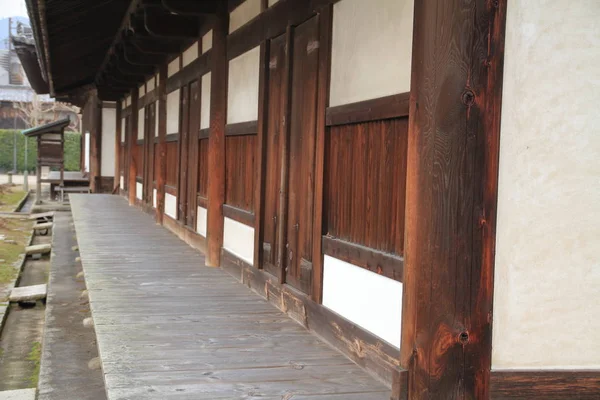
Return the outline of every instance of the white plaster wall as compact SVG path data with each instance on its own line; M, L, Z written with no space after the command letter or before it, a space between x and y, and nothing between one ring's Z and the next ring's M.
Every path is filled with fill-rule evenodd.
M224 220L223 247L230 252L251 265L253 264L254 252L254 228L241 223L229 218L225 217Z
M154 75L151 79L146 82L146 89L147 93L148 93L155 89L155 82L156 78Z
M126 131L126 118L122 118L121 121L121 143L125 143Z
M202 53L205 53L212 48L213 32L214 31L210 30L202 37Z
M142 200L143 198L143 184L138 182L136 182L136 197L138 200Z
M332 257L325 255L324 260L323 291L323 305L398 348L400 348L402 308L402 295L403 287L401 283Z
M146 93L145 88L145 84L142 84L138 89L138 98L142 98L145 94Z
M332 59L330 89L330 106L336 106L410 91L410 81L412 46L413 8L415 0L342 0L334 5L333 18Z
M120 176L120 180L119 181L120 185L120 189L123 190L124 188L124 178L121 174Z
M159 122L159 116L158 118L159 112L159 103L157 100L155 103L155 122L154 120L155 126L155 131L154 136L157 137L159 136L159 128L158 130Z
M280 0L268 0L268 6L270 7L272 6Z
M131 105L131 95L127 95L125 99L125 105L126 107L130 105Z
M167 130L167 134L178 133L179 131L179 121L180 99L180 88L167 95Z
M164 213L170 217L174 219L177 219L177 197L172 195L168 193L165 193L165 208Z
M196 41L188 48L182 53L182 63L183 67L187 66L188 65L193 61L198 58L198 42Z
M141 108L143 109L138 110L138 122L137 139L139 140L143 140L144 138L145 118L145 108Z
M257 120L258 115L258 94L259 78L260 56L260 48L257 47L245 53L230 61L229 66L228 100L227 119L227 124Z
M210 72L202 76L201 87L201 104L200 129L209 128L210 124L210 107L211 85L211 74Z
M90 172L90 132L86 132L85 134L84 149L84 171L89 172Z
M102 124L101 157L101 176L110 177L114 177L115 173L114 169L115 165L115 146L116 124L116 108L102 108Z
M197 209L197 225L196 229L197 233L198 233L203 236L206 237L207 233L207 209L198 206Z
M505 65L501 128L493 332L493 369L541 369L600 368L600 115L598 109L600 102L600 3L594 0L566 1L559 0L511 1L507 15Z
M259 14L261 9L261 0L246 0L232 11L230 14L229 33L233 32L251 20Z
M180 70L180 57L178 57L176 58L168 64L167 76L170 77L176 73Z
M157 189L153 189L153 208L157 208Z

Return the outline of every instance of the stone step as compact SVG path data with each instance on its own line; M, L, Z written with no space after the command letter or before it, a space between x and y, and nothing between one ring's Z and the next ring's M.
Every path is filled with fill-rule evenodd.
M35 400L36 394L36 389L19 389L21 390L0 391L0 400Z
M44 230L52 228L53 224L52 222L46 222L42 223L38 223L32 228L35 230Z
M41 254L46 254L51 252L51 244L40 244L38 245L34 245L26 247L25 250L26 255Z
M54 214L53 210L49 212L45 212L41 213L31 214L29 217L30 220L41 220L48 221L53 220Z
M14 288L11 293L9 297L9 302L32 302L38 300L42 300L46 298L47 294L47 284L42 284L40 285L36 285L20 287Z

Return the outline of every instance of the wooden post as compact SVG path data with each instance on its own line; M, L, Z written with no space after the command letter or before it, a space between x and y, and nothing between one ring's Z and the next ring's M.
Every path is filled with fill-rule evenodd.
M229 16L227 8L227 2L219 2L219 9L213 27L213 43L212 52L210 126L208 148L208 182L207 187L208 191L207 218L207 243L206 266L220 266L220 255L223 242L223 206L225 191L225 131L227 108L228 63L227 54L227 37L229 21Z
M401 354L401 366L408 371L408 399L490 399L492 308L498 165L506 0L488 1L431 0L415 2L408 150L403 316Z
M121 156L120 152L121 148L121 120L122 102L118 101L116 104L116 108L115 145L115 165L113 191L121 190L124 188L120 188L120 160Z
M165 195L166 171L166 149L167 119L166 100L167 96L166 89L166 84L168 72L168 66L166 63L161 66L159 72L159 82L157 88L158 110L158 129L159 147L157 156L159 157L159 168L156 180L157 184L157 195L156 218L157 223L163 224Z
M317 107L315 167L314 211L313 232L313 251L312 256L313 266L312 299L318 303L322 303L323 263L322 243L323 217L323 191L325 152L325 139L327 131L326 122L326 110L329 105L329 91L331 56L331 48L333 5L324 6L319 15L320 32L319 61L319 82L317 98Z
M137 169L135 157L133 155L135 152L135 148L137 144L138 116L138 90L137 89L132 90L131 99L131 108L129 138L129 176L128 195L129 205L135 205L136 197L136 177Z

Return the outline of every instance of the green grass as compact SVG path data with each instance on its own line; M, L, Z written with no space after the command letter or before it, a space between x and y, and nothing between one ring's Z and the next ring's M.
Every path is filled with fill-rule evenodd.
M30 381L31 387L37 388L38 384L39 376L40 372L41 350L41 344L38 342L33 342L32 348L27 357L27 361L35 362L35 367L30 377Z
M32 222L26 220L14 219L4 219L0 218L0 235L4 235L6 239L15 240L16 244L7 243L4 241L0 241L0 259L4 261L0 261L0 284L4 284L9 282L16 277L17 271L14 266L20 255L24 253L24 249L28 245L27 241L30 236L32 227Z
M25 194L25 191L19 186L15 186L11 187L7 185L2 185L2 189L0 191L0 211L7 212L12 212L16 207Z

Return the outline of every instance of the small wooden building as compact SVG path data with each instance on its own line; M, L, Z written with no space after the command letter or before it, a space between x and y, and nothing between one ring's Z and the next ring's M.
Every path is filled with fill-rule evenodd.
M284 311L394 388L394 399L540 399L597 398L600 394L600 266L598 257L600 214L598 114L600 43L598 24L600 9L594 2L477 0L467 1L435 0L110 0L90 6L82 0L27 0L42 68L52 95L82 105L85 130L89 132L91 187L95 192L113 190L204 254L208 264L229 270Z
M41 201L41 183L50 183L64 185L64 129L70 125L70 120L68 117L50 123L22 131L22 134L28 137L36 137L38 150L37 154L36 169L36 205ZM48 177L42 177L42 167L54 168L58 170L58 182L56 179L52 180Z

